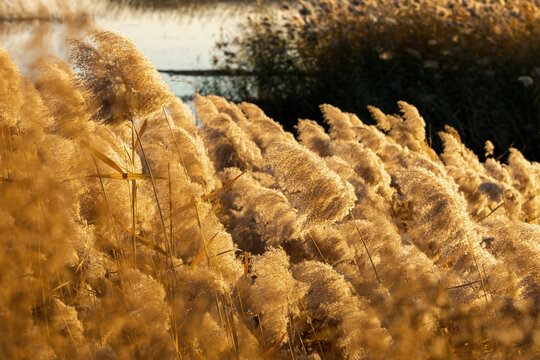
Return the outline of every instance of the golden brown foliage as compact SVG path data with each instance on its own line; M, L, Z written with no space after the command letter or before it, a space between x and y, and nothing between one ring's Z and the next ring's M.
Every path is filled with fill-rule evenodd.
M198 125L188 107L170 93L151 64L129 41L113 33L97 33L88 40L76 40L73 51L75 68L57 59L41 60L33 82L21 75L6 51L0 51L0 245L0 358L12 359L298 359L507 358L534 359L540 349L540 276L539 243L540 164L528 161L512 148L507 165L491 157L483 163L463 145L452 127L440 134L446 147L439 156L428 146L423 120L413 106L400 101L402 115L387 115L371 107L379 127L365 125L358 117L326 104L321 107L330 132L310 120L299 121L299 142L253 104L234 104L215 96L196 98Z

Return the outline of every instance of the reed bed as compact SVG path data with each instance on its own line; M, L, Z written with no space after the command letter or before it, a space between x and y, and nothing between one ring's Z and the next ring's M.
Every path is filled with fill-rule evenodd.
M302 0L284 4L281 9L246 21L241 36L236 32L218 43L216 52L221 68L246 70L253 76L245 77L223 78L201 84L201 92L221 95L229 99L253 102L292 131L299 116L322 120L316 109L320 103L329 103L368 119L366 104L374 105L386 112L397 112L395 102L400 99L416 105L428 123L428 138L439 152L444 148L436 135L447 124L457 129L466 145L481 156L483 143L488 139L496 146L497 156L503 155L510 146L516 147L530 159L539 161L540 66L538 62L540 27L540 2L528 0L501 1L497 0Z
M450 127L439 133L445 148L437 154L426 140L425 122L413 105L399 101L400 114L390 115L370 106L376 126L365 124L359 117L328 104L319 106L329 130L309 119L299 119L296 138L252 103L233 103L217 96L196 96L196 114L170 92L151 63L130 41L112 32L98 32L73 42L71 64L52 58L41 60L32 79L23 76L6 51L0 50L0 246L0 358L11 359L459 359L533 359L540 354L540 258L540 164L529 161L513 148L505 164L493 156L493 144L486 142L484 162L462 143L456 130Z

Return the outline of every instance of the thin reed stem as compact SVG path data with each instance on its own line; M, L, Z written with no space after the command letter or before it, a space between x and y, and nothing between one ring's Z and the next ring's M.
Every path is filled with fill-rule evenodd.
M365 249L371 264L376 277L379 284L383 284L382 283L378 274L374 263L369 251L366 243L359 229L355 219L353 216L352 211L349 211L349 214L352 220L358 234L360 238Z
M133 128L137 137L142 154L150 176L153 190L156 201L156 205L160 216L161 223L164 236L164 241L167 247L167 251L170 256L170 264L173 275L176 279L176 272L174 268L174 263L172 257L171 249L170 249L166 227L160 203L154 176L152 172L151 168L146 156L143 145L138 132L134 125Z

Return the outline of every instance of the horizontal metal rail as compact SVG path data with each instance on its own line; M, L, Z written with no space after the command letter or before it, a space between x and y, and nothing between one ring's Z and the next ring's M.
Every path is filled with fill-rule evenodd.
M255 75L256 73L252 71L230 69L219 69L197 70L182 70L162 69L158 69L158 72L172 75L191 76L199 76L203 77L208 76L244 76Z
M165 74L185 76L198 76L202 77L209 76L207 77L216 76L228 76L232 77L237 76L253 76L257 75L272 76L302 76L306 77L308 75L302 72L294 71L278 71L272 72L256 71L252 71L240 69L213 69L191 70L160 69L158 69L158 72Z

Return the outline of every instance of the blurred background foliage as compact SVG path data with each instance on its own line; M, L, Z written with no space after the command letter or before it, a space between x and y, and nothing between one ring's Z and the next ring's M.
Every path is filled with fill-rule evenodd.
M283 4L280 10L247 22L239 36L227 38L217 44L218 67L245 75L214 78L199 83L199 91L204 94L219 94L232 100L256 102L265 112L291 130L299 118L322 119L316 107L325 102L347 111L360 114L365 122L371 119L365 106L373 105L387 112L397 112L396 101L400 99L415 105L426 120L433 147L440 151L440 142L436 133L446 124L455 127L463 137L464 142L477 153L483 153L484 142L489 139L494 143L496 156L504 156L510 146L516 147L532 160L540 161L540 50L540 8L538 1L460 0L391 0L313 0Z

